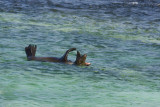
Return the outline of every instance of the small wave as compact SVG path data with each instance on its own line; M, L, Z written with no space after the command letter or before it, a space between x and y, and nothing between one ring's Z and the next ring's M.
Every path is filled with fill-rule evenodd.
M128 4L134 5L138 5L140 3L136 2L129 2Z

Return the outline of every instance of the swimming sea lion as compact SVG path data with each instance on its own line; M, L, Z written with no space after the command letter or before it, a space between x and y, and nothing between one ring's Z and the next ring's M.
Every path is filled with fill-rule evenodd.
M32 60L38 61L51 62L60 62L68 64L83 65L88 66L91 64L86 62L85 62L87 55L85 54L82 56L81 56L79 51L77 51L77 55L76 60L77 61L73 62L67 59L68 57L69 52L76 50L76 48L71 48L65 52L65 54L61 57L60 58L54 57L37 57L35 56L37 47L36 45L30 45L27 47L25 47L25 53L26 51L27 58L29 61Z

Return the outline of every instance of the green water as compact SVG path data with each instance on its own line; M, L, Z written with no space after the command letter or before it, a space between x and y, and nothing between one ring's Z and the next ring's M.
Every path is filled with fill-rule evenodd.
M160 8L156 7L156 10L152 7L147 10L147 8L142 8L141 12L143 12L150 15L141 15L128 12L130 16L126 15L122 15L124 8L118 9L112 13L109 12L105 13L103 9L98 9L96 10L85 7L87 5L82 5L83 9L76 11L74 9L66 10L67 4L66 7L56 7L57 10L45 8L44 10L32 8L19 10L11 8L6 9L5 6L1 7L0 16L0 107L79 107L159 107L160 103L160 26L160 22L158 13ZM74 47L76 47L82 54L87 53L87 62L90 62L92 65L88 67L75 66L58 63L39 62L26 60L24 49L29 44L36 44L38 47L37 52L37 56L53 56L58 57L62 56L67 49ZM69 58L73 61L75 60L76 51L69 54ZM136 6L129 10L135 12ZM127 7L125 8L129 9L131 8Z

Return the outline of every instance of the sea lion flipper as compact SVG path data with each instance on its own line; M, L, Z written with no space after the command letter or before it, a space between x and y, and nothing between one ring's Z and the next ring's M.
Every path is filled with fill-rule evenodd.
M25 47L26 56L28 57L32 56L31 47L31 45L27 46L29 47Z
M36 45L31 45L31 44L27 47L25 47L25 50L27 57L35 56L37 47Z
M32 45L31 48L32 56L35 56L37 47L36 45Z
M67 62L68 58L67 60L69 52L76 50L76 48L70 48L70 49L65 52L65 54L59 59L63 62Z

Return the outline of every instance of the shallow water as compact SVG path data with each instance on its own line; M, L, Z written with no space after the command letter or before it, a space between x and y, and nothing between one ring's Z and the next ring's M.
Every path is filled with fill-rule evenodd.
M98 0L100 1L92 0L38 0L37 1L31 0L7 0L3 1L0 1L0 107L64 107L62 106L70 107L74 106L81 107L91 107L95 106L106 107L135 107L139 106L156 107L160 104L160 22L160 7L156 6L160 2L147 0L146 1L132 0L127 1L123 0ZM82 54L87 53L87 61L93 64L88 67L84 67L68 65L57 63L39 62L26 60L24 49L28 44L34 44L38 45L37 56L54 56L59 57L63 55L66 50L72 47L76 47ZM71 52L68 58L74 61L75 59L76 52Z

